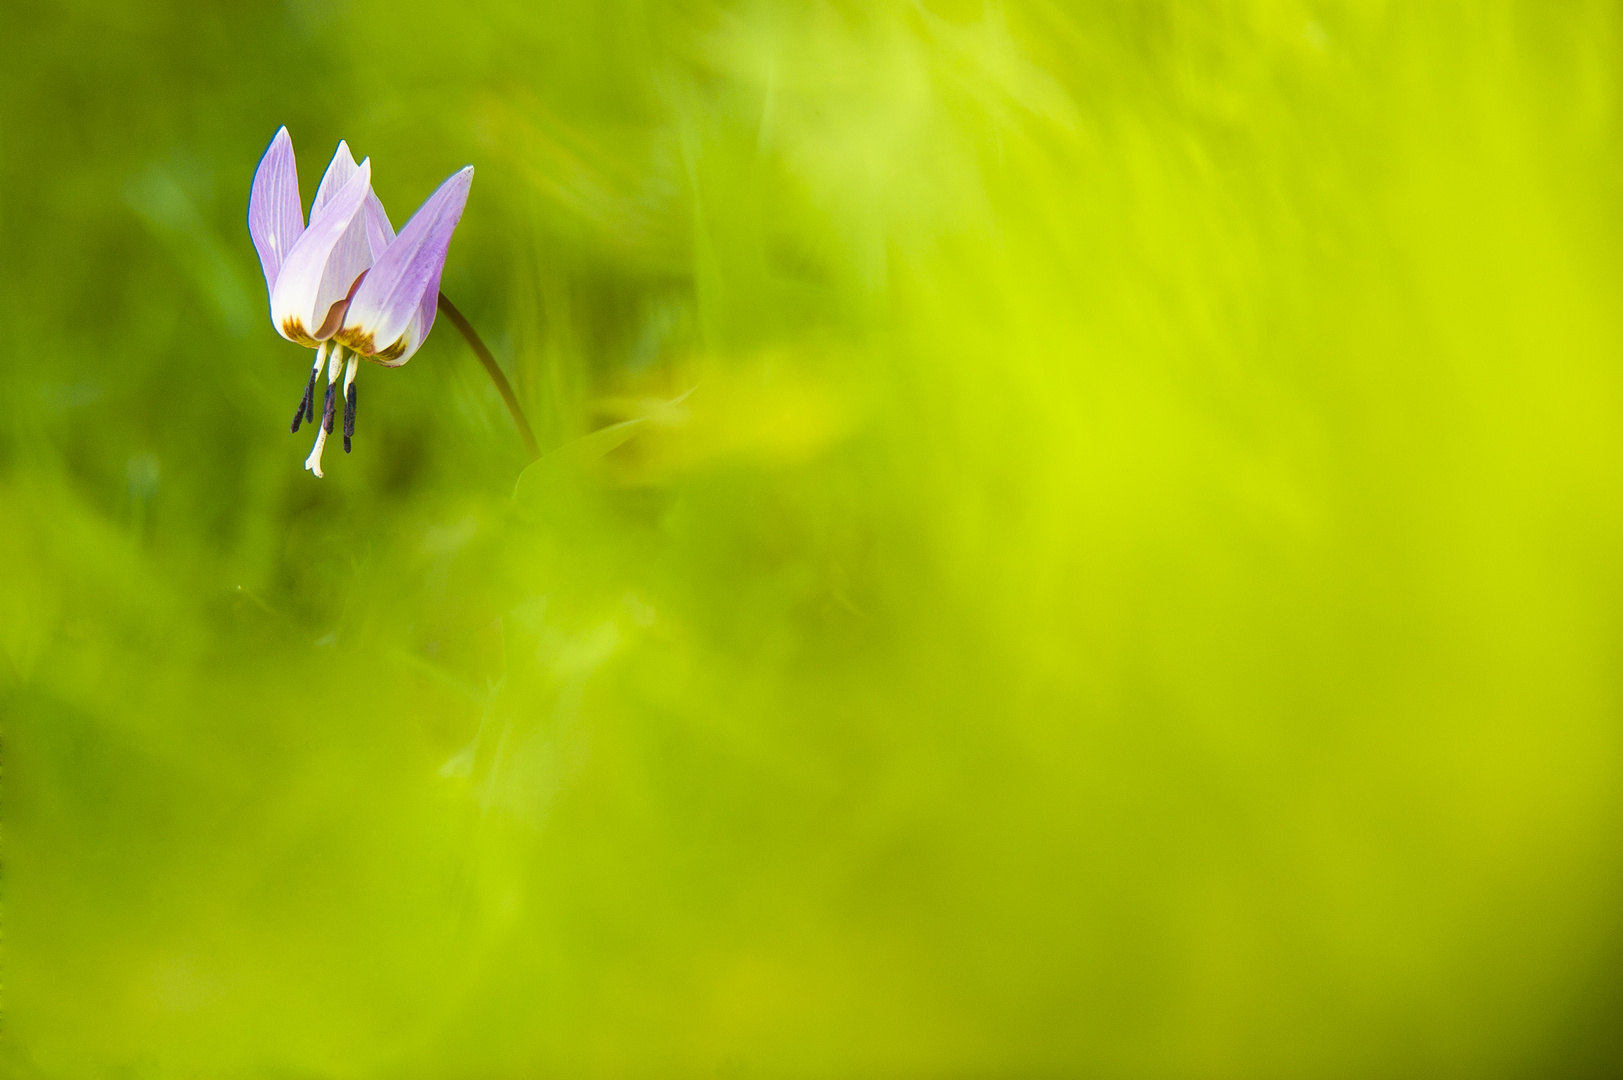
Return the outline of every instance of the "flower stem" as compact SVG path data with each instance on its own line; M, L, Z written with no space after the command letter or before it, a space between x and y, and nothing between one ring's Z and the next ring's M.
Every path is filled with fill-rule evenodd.
M527 452L532 460L541 456L533 431L518 402L511 385L488 348L468 321L442 291L438 295L438 308L457 328L478 358L495 384L514 420Z

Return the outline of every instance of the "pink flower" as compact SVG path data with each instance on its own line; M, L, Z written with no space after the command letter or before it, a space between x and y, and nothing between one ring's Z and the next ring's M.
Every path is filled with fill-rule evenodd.
M428 337L437 309L439 283L451 238L467 200L474 168L467 166L442 183L396 237L381 203L370 187L370 158L357 165L345 143L340 143L313 200L308 228L304 223L293 148L285 126L277 133L256 171L250 194L248 226L266 277L272 323L284 338L317 350L306 390L290 427L296 432L304 420L314 420L314 387L324 364L329 373L322 423L305 468L322 477L321 457L327 435L333 432L337 378L343 370L345 451L349 452L354 423L357 357L363 356L387 368L403 365ZM352 350L345 365L344 348Z

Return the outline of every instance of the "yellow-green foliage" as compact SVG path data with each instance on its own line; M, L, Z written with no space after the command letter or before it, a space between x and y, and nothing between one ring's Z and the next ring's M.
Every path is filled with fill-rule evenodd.
M14 1077L1147 1077L1608 1076L1623 1068L1619 871L1623 842L1622 13L1599 0L1095 0L1085 3L783 3L23 0L0 9L0 716L4 723L4 1061ZM405 369L363 369L355 450L312 479L287 426L310 356L273 333L243 217L256 160L279 124L292 130L307 200L339 137L366 156L397 225L455 167L478 168L443 284L510 370L548 456L530 470L500 399L447 321Z

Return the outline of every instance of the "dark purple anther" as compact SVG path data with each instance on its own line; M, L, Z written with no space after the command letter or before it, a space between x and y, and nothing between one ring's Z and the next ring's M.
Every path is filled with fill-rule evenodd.
M357 392L355 384L351 383L347 388L343 430L344 436L344 449L347 454L351 451L351 439L353 434L356 408Z
M335 394L336 385L329 382L326 391L324 409L322 422L324 431L330 434L334 429Z
M307 418L313 421L313 393L317 375L317 371L313 369L300 403L291 423L290 432L295 434Z

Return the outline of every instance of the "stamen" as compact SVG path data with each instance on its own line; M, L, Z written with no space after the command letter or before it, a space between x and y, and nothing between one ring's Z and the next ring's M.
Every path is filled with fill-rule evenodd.
M345 403L344 420L344 449L347 454L351 451L351 439L353 435L356 406L356 389L354 383L357 371L357 356L352 353L346 366L344 384Z
M328 368L328 379L323 418L318 430L316 442L305 464L305 468L313 473L319 478L324 476L321 467L321 459L326 439L333 429L336 383L341 364L342 347L334 344Z
M334 428L335 394L337 379L342 363L343 346L335 344L332 350L328 373L328 383L323 415L323 427L327 434L331 434Z
M318 348L313 368L303 396L290 426L290 433L296 433L304 421L314 419L313 395L316 381L326 357L327 343L323 342Z
M313 375L319 375L323 361L330 343L322 342L318 348L313 371ZM307 406L306 421L311 422L315 421L314 386L312 382L310 399Z
M312 371L307 384L290 425L290 433L296 433L305 419L306 412L313 404L313 395L316 379L316 372Z

